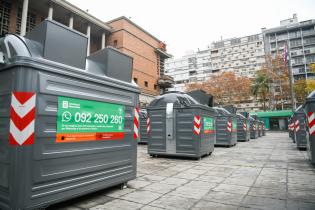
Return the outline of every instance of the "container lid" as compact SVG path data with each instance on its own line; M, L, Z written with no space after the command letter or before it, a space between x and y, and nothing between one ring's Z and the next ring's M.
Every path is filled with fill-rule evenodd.
M218 115L225 116L233 116L230 112L223 108L218 107L214 107L214 109L220 114Z
M141 109L140 112L140 117L143 118L147 118L147 113L146 109Z
M187 94L181 92L177 92L173 91L175 92L168 92L155 98L149 105L149 107L164 107L169 103L173 103L175 107L176 106L182 106L187 107L193 105L200 105L196 100Z
M315 90L307 96L305 104L306 103L315 102Z
M236 114L238 118L243 119L248 119L242 115L243 114L238 113Z
M296 113L304 113L304 110L302 105L301 105L293 112Z

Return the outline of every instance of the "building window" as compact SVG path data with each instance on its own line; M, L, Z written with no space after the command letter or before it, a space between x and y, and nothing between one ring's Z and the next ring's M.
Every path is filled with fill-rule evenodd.
M157 86L158 85L154 84L154 90L157 90Z
M11 9L11 3L9 1L5 1L1 0L0 3L0 35L2 36L9 32L9 24Z
M36 25L36 14L30 11L28 11L27 17L26 32L28 32L32 30ZM19 34L20 34L21 30L22 11L22 7L19 7L18 10L17 14L16 29L16 33Z
M138 79L137 78L133 78L134 82L138 84Z
M113 45L115 47L117 47L118 43L118 41L116 40L114 40Z
M148 87L148 83L149 82L145 81L144 82L145 87Z

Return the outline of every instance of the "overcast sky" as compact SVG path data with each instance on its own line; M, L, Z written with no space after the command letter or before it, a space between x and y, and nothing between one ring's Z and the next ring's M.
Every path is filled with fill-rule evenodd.
M315 19L315 0L216 0L160 0L156 1L144 0L67 0L83 10L88 10L90 14L106 22L120 16L126 16L153 35L162 41L166 42L168 52L172 54L175 58L182 56L185 52L190 50L205 49L213 41L217 41L221 39L237 37L250 35L260 33L262 27L270 28L278 26L281 20L289 18L295 13L297 14L299 21Z

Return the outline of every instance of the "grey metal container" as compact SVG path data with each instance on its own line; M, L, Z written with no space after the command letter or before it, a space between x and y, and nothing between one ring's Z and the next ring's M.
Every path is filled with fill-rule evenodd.
M94 68L103 69L101 62L94 58L92 66L89 59L82 55L81 49L85 55L87 38L83 35L55 22L45 21L33 31L30 39L14 35L8 35L0 40L0 50L4 57L4 62L0 66L0 189L0 210L36 209L112 186L124 183L136 177L137 144L133 137L134 121L133 123L134 109L138 102L139 89L136 85L131 83L131 77L128 82L117 79L113 79L100 72L95 74ZM74 100L83 102L89 105L102 104L98 108L105 113L109 111L101 106L105 105L111 107L118 107L122 117L112 122L120 126L121 132L105 133L84 133L78 132L78 137L65 137L65 133L60 135L58 128L60 122L64 123L75 118L65 113L58 113L62 109L78 109L77 121L97 123L94 115L90 120L83 120L82 104L72 103ZM19 113L29 107L29 102L34 103L34 120L26 128L19 131L14 128L29 120L13 121L17 118L12 109ZM117 55L127 65L121 71L131 71L132 58L123 54ZM27 94L34 95L26 102L22 102ZM17 106L16 98L19 94L21 104ZM73 125L83 128L85 123ZM65 56L64 50L73 53ZM33 133L24 141L28 132ZM36 36L42 38L45 42L37 40ZM116 134L122 135L115 139ZM111 53L109 49L105 53ZM83 135L85 139L80 139Z
M294 133L296 141L296 145L298 149L305 149L306 147L306 116L304 110L302 106L299 106L294 112L295 126Z
M215 145L226 146L231 146L236 145L237 141L237 120L236 115L232 114L223 108L221 108L215 107L219 114L216 119L216 141Z
M199 158L205 155L212 153L214 149L215 135L215 120L216 112L211 108L205 105L200 104L192 97L186 94L178 92L170 92L155 98L150 104L147 109L149 119L151 128L148 140L148 154L156 156L175 156L184 157Z
M262 135L262 123L259 119L258 121L258 137L261 137Z
M249 120L241 114L236 114L237 118L237 141L249 141L250 137L250 129Z
M140 136L139 143L143 144L147 144L148 142L148 138L147 121L147 113L146 109L141 109L140 112Z
M266 134L266 130L265 123L266 122L262 121L262 136L265 136Z
M291 116L288 121L288 130L289 136L292 140L293 138L293 131L292 126L293 120L293 116Z
M249 117L250 125L250 137L251 139L255 139L258 138L257 122L253 117Z
M292 132L291 130L292 134L291 132L292 138L293 143L296 143L295 126L296 119L294 115L293 114L291 119L292 125Z
M307 146L307 150L308 156L312 164L315 164L315 113L315 90L310 94L309 94L304 105L304 109L307 117L307 130L306 134Z

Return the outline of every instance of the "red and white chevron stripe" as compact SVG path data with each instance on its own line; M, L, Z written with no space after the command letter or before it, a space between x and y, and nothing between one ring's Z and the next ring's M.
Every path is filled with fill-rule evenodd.
M290 123L288 127L289 127L289 130L293 131L294 129L294 123Z
M244 121L243 126L243 130L246 131L247 129L247 125Z
M194 134L199 135L201 130L201 120L200 116L195 116L194 119Z
M313 112L308 112L308 116L309 130L310 135L315 135L315 113Z
M134 110L134 139L137 140L139 136L139 115L140 111L139 107L136 107Z
M299 120L296 120L294 124L295 132L298 132L300 129Z
M151 128L150 119L151 118L147 117L147 123L146 121L147 129L147 134L150 134Z
M35 134L35 123L36 101L36 94L32 92L13 92L12 94L10 112L10 126L9 141L10 145L22 146L25 145L30 145L34 144Z
M232 122L230 119L227 123L227 130L230 132L232 132Z

